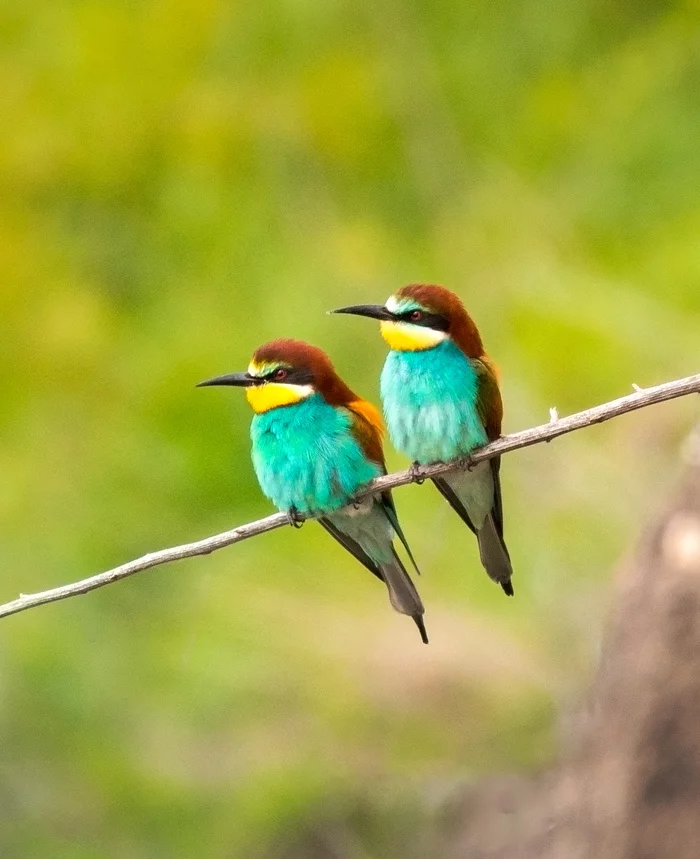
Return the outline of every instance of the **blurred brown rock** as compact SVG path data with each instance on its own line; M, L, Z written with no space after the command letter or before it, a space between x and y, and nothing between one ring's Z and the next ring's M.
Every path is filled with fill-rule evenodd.
M700 433L688 444L688 466L678 491L661 515L647 526L636 548L621 570L598 674L590 694L590 711L577 747L558 770L532 780L502 777L471 788L451 812L458 825L442 856L452 859L530 859L696 859L700 854Z

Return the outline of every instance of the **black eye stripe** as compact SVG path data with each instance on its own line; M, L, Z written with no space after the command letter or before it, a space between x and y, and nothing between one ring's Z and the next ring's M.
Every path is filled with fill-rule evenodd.
M266 373L262 376L260 378L265 381L274 381L277 373L281 370L285 370L287 375L283 378L286 380L291 372L291 368L284 366L278 366Z
M416 310L409 310L396 315L401 320L411 324L429 328L441 331L448 331L449 327L449 322L446 317L426 311L421 311L421 318L417 320L410 317Z
M259 377L261 382L274 382L278 380L275 377L277 372L283 368L287 374L278 381L289 384L303 385L312 383L313 379L313 375L306 369L285 366L283 367L278 367L261 377Z

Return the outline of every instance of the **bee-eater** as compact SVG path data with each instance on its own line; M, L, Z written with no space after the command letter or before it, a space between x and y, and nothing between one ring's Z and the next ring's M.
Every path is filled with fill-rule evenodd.
M380 414L372 404L358 397L341 379L323 350L298 340L282 339L262 345L254 354L247 372L228 374L202 382L199 386L231 385L245 387L246 396L255 413L251 426L253 466L263 493L294 522L298 515L315 517L333 537L387 586L392 607L414 619L424 643L429 643L423 621L424 605L392 542L397 535L416 566L400 526L390 491L346 507L356 494L374 478L386 473L382 443L383 425Z
M384 305L361 305L342 308L333 312L360 315L380 320L381 333L391 349L381 372L380 386L386 422L393 445L420 464L447 461L464 455L500 436L503 408L496 372L484 349L479 331L457 296L439 285L412 284L399 289ZM491 579L500 584L507 595L513 595L511 561L504 541L499 457L477 464L469 471L459 471L432 479L444 497L477 537L482 564Z

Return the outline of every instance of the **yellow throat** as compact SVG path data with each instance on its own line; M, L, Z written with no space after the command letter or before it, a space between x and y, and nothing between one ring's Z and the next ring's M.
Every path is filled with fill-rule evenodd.
M447 338L446 332L433 330L428 328L404 322L382 321L380 325L381 334L392 350L400 351L419 351L429 349L434 347Z
M263 413L275 408L293 404L311 395L315 391L311 385L299 385L268 382L261 385L251 386L245 389L246 398L256 413Z

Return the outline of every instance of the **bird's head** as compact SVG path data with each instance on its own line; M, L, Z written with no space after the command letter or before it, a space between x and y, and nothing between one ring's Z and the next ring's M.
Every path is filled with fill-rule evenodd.
M420 351L433 348L449 338L470 358L480 358L483 354L483 345L477 327L455 294L441 286L425 284L412 284L401 288L388 299L384 305L358 305L341 308L332 312L364 316L380 320L381 333L391 348L397 351Z
M322 350L305 342L288 339L281 339L267 343L256 350L246 372L226 374L199 383L197 387L212 386L236 386L245 388L248 401L256 413L263 413L275 408L293 405L317 393L322 395L331 404L338 405L353 401L356 397L337 375L329 358Z

